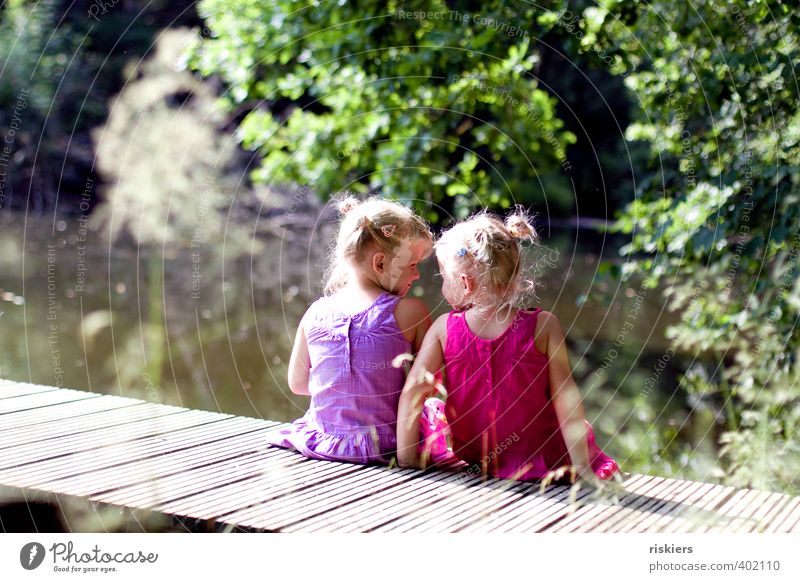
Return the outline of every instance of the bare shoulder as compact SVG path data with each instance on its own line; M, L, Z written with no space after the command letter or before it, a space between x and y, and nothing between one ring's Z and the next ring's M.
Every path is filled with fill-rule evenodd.
M394 312L395 318L402 329L414 327L423 321L430 318L430 313L424 302L418 298L403 297L398 303Z
M537 329L550 329L554 327L554 326L561 327L561 323L557 316L553 313L548 311L543 310L538 313Z
M552 340L560 343L563 339L564 334L562 324L556 315L551 312L542 310L538 313L535 337L535 345L542 353L549 353L549 345Z
M447 332L447 323L449 314L445 314L441 315L436 319L428 330L425 335L425 344L429 345L433 342L437 341L441 344L441 349L444 350L446 344Z
M437 318L432 325L429 333L435 333L442 338L446 336L447 328L447 323L450 313L445 313Z

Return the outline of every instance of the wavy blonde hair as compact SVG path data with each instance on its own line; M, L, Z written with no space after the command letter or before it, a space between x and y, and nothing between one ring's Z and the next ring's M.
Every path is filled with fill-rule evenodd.
M455 225L446 231L434 245L437 255L444 264L452 265L476 280L477 291L472 301L472 307L482 314L507 307L521 307L526 296L535 289L535 282L529 269L522 265L521 245L524 241L535 242L538 237L529 217L522 208L518 208L503 222L497 217L485 211Z
M427 257L432 252L433 236L427 222L408 208L398 203L374 197L361 201L351 196L344 196L337 199L338 210L342 218L338 235L331 255L324 288L324 295L331 295L347 284L346 264L352 260L361 261L369 249L379 250L391 255L403 241L422 241L428 244Z

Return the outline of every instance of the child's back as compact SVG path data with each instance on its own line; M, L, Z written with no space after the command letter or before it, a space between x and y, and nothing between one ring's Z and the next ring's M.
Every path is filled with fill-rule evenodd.
M396 451L396 430L397 408L405 377L405 368L392 365L398 356L416 352L430 324L429 312L420 300L404 297L419 276L418 264L430 251L432 237L426 224L409 210L395 203L373 199L362 203L350 199L342 203L344 218L339 232L332 271L324 296L310 306L299 325L289 365L289 387L293 393L311 396L310 407L304 416L269 438L271 444L294 448L308 457L362 463L388 463Z
M382 461L384 452L395 450L397 404L405 376L405 368L396 368L391 364L397 356L412 351L411 342L404 336L393 314L402 297L383 292L368 309L350 314L337 294L319 299L310 307L303 321L311 366L308 388L312 398L310 407L304 418L294 424L304 424L305 430L295 431L291 442L296 448L316 458L345 459L360 462Z
M444 355L444 364L448 387L448 396L446 410L452 433L454 454L468 463L484 466L489 474L499 477L523 480L539 479L558 468L570 464L570 456L561 433L559 422L551 397L546 337L541 337L540 316L551 315L539 309L518 311L503 333L492 339L481 338L470 329L464 312L452 312L448 315ZM593 468L602 466L610 460L594 443L594 436L589 432L589 456Z
M471 464L477 464L489 475L523 480L538 479L571 463L582 476L596 475L606 479L619 470L615 462L597 447L592 429L585 420L580 395L571 374L562 328L556 317L539 309L527 311L515 307L533 282L523 280L520 239L535 237L535 231L521 214L510 217L506 225L484 213L449 229L435 245L443 282L442 295L456 310L434 322L410 373L399 407L398 458L401 465L414 467L418 462L415 447L414 421L419 412L419 403L430 389L421 379L424 372L435 372L444 364L448 396L445 410L451 429L454 455Z
M567 464L566 449L555 442L554 436L559 436L558 423L549 401L547 357L535 348L534 339L539 311L519 311L511 325L499 336L493 339L481 339L470 330L464 312L450 312L447 322L447 335L444 360L448 389L446 412L451 427L454 453L465 462L486 465L489 473L505 478L523 479L545 476L551 467Z

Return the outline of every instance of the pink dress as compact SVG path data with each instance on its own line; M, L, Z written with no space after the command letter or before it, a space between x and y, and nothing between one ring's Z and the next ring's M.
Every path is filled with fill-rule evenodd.
M571 462L550 396L548 358L535 347L534 340L539 309L529 311L519 311L511 325L497 338L487 340L478 337L469 329L463 312L450 312L447 324L447 340L444 353L445 367L445 383L448 391L446 415L450 425L454 454L465 462L486 467L487 473L493 476L521 480L536 480ZM599 478L607 479L619 470L616 463L596 445L590 424L588 430L589 453L592 468Z

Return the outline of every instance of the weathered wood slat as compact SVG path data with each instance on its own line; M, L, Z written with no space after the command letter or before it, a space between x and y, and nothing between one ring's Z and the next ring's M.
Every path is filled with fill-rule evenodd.
M236 470L240 473L247 471L256 472L275 458L267 452L261 450L248 452L234 459L227 459L207 466L191 468L182 475L178 474L161 477L151 482L143 482L94 496L93 500L133 507L146 508L166 507L169 503L178 503L192 496L199 497L204 493L212 491L217 487L228 485L233 477L228 473ZM197 517L186 511L182 515Z
M115 409L76 418L65 419L61 422L54 422L28 427L16 427L4 432L4 438L0 444L0 452L9 449L18 449L26 445L35 445L43 452L58 448L59 443L100 429L119 428L126 431L125 426L144 420L152 420L174 414L179 411L166 411L157 405L143 403L136 406L127 406L121 409Z
M68 402L40 409L17 413L5 419L2 424L5 430L12 431L24 428L39 429L40 425L51 423L65 423L100 412L135 406L142 406L148 404L139 400L111 396L101 398Z
M7 398L0 401L0 415L10 415L17 414L22 411L42 408L66 402L100 398L102 396L97 394L72 390L54 390Z
M284 469L292 464L298 464L297 459L279 460L273 452L261 449L248 452L233 458L223 460L207 465L193 467L182 472L163 476L149 481L130 484L111 491L91 496L93 500L141 508L165 507L169 504L182 501L189 497L199 498L205 493L212 492L219 486L225 486L242 475L255 474L263 471L266 464L273 460L273 467Z
M751 531L761 533L769 531L769 528L773 526L780 516L786 515L793 502L798 498L782 493L774 493L774 501L765 504L763 515L760 510L757 515L757 523Z
M693 531L699 533L723 530L735 531L740 521L747 521L748 509L753 502L757 501L764 492L756 491L741 490L735 492L725 503L715 509L715 518L704 523L694 528Z
M520 532L551 532L556 531L566 524L570 524L576 521L585 521L593 515L592 509L606 509L608 501L602 504L594 503L598 492L588 489L581 489L575 502L567 503L565 507L559 509L544 520L535 520L521 527ZM627 493L620 500L622 506L637 498L643 492L653 487L657 477L642 475L625 481L624 486ZM577 516L578 512L582 515Z
M171 450L154 455L150 454L141 459L108 467L94 468L76 475L55 478L49 473L47 480L35 482L31 486L44 489L67 491L75 495L93 495L143 482L152 484L159 478L231 458L240 457L257 449L263 442L267 429L246 429L239 423L225 423L224 430L210 433L198 443L193 443L176 450Z
M431 507L431 501L436 490L442 488L450 490L454 487L465 487L459 483L454 483L452 474L444 473L433 474L421 477L414 471L394 471L390 479L379 484L386 486L374 488L368 485L355 491L348 503L329 512L319 513L316 517L299 521L296 515L294 524L282 527L283 531L353 531L367 531L379 524L403 515L407 512ZM391 504L386 503L386 499L392 499Z
M766 529L767 532L789 532L800 531L800 527L797 522L800 522L800 498L794 497L792 503L788 505L784 513L774 519L776 520Z
M694 510L695 505L701 501L709 494L714 491L716 486L712 484L689 482L688 486L681 490L681 493L676 494L669 511L661 513L654 513L648 516L637 525L633 530L637 532L650 531L662 531L671 523L677 520L685 519L684 515Z
M285 424L143 402L139 400L0 380L0 484L17 488L24 494L38 491L84 498L101 503L169 514L177 517L267 531L304 532L383 532L613 532L638 531L695 532L734 531L800 531L800 498L784 494L644 475L627 475L618 501L583 488L572 501L569 486L551 486L541 493L538 484L481 478L460 467L423 471L311 460L291 451L267 445L266 435Z
M484 514L489 505L496 510L523 497L526 485L517 482L494 479L485 480L474 474L475 480L459 479L449 479L447 488L435 487L426 495L432 499L427 505L420 504L421 511L412 504L415 500L411 499L399 519L391 514L396 513L395 508L379 521L366 522L369 531L414 531L447 532L454 531L458 524Z
M615 523L615 529L610 529L604 526L603 531L614 531L622 533L647 531L647 524L655 522L660 516L667 516L678 510L682 501L688 498L694 485L692 482L683 480L671 480L673 485L662 493L656 503L643 507L639 514L629 518L620 523Z
M240 419L232 418L229 423L225 421L196 425L166 434L157 434L134 440L120 442L106 447L35 461L30 461L19 466L0 470L0 478L32 481L41 478L58 478L78 475L92 470L121 466L165 453L179 451L213 440L216 435L236 434L247 430L254 419Z
M0 381L0 400L25 395L59 390L59 388L51 386L46 386L8 381Z
M613 511L613 506L605 511L600 518L602 520L590 531L599 532L611 532L620 531L625 528L626 524L632 524L643 517L659 511L669 513L673 507L667 500L686 486L683 482L667 479L661 479L660 484L643 494L637 499L633 499L629 505L619 507L619 511Z
M338 469L327 472L323 481L315 481L313 473L302 480L295 476L292 482L276 483L271 489L268 497L260 496L257 502L220 513L219 517L229 523L239 523L245 526L275 531L283 530L279 518L281 510L304 512L308 517L333 510L360 494L355 488L372 474L372 468L363 467L349 468L345 462ZM333 483L335 491L340 491L352 486L356 491L350 496L341 497L329 491ZM377 489L385 485L385 481L374 484ZM284 518L284 522L293 523L296 518ZM271 513L273 509L278 509L279 517L275 516Z
M696 503L673 515L671 521L664 526L662 531L670 533L684 533L691 532L707 523L718 519L715 509L724 503L736 490L732 487L724 487L713 484L709 491Z
M323 484L306 484L305 488L296 490L283 496L280 504L263 504L227 516L225 518L253 526L259 524L273 531L284 531L286 527L302 522L304 525L312 521L315 517L326 514L332 508L336 508L353 501L363 494L366 486L373 492L382 490L396 482L398 477L406 474L406 471L388 471L371 467L365 467L357 472L347 474Z
M649 481L638 487L635 493L630 492L620 500L619 505L612 504L607 501L603 503L595 503L590 506L584 506L572 514L568 522L564 521L550 530L556 532L581 532L594 531L607 525L607 521L615 515L620 514L629 518L637 515L637 508L652 499L651 495L657 494L662 489L670 484L668 479L657 477L651 477Z
M0 470L43 459L47 459L110 446L121 443L181 430L192 427L219 422L225 418L213 418L201 411L177 410L179 411L163 410L160 415L117 427L106 428L86 433L80 433L40 447L35 443L23 445L5 453L0 461Z
M312 488L305 485L305 477L314 476L314 484L322 483L336 475L360 471L362 467L347 464L329 463L324 467L314 466L293 454L288 460L284 458L284 464L276 464L247 467L243 470L238 469L232 472L224 485L204 490L185 497L177 501L153 508L162 512L196 516L202 519L218 519L244 509L268 502L299 488ZM226 518L225 523L233 523Z

